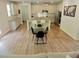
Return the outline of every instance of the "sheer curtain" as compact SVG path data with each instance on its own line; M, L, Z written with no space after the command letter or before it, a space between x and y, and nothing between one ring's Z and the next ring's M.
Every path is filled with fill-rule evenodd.
M13 3L9 3L8 2L7 7L8 16L10 16L14 15L13 7Z

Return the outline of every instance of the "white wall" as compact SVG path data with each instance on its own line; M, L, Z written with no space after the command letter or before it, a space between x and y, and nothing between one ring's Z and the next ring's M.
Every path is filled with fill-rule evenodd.
M62 12L63 12L64 8L64 6L71 5L77 5L77 7L75 17L66 16L62 15L61 24L61 29L75 39L78 40L79 39L78 35L79 37L78 33L79 35L79 28L78 30L79 26L79 0L63 0L63 8ZM63 14L64 13L62 13L62 14Z
M17 15L18 13L19 7L18 3L13 3L13 7L14 15Z
M9 31L10 29L9 30L8 20L7 7L6 8L7 2L7 0L0 0L0 29L2 32L2 34L0 34L0 37Z
M63 1L57 4L57 11L62 11L63 7Z
M77 19L76 17L77 21L75 22L77 22L76 27L77 25L78 30L77 28L77 32L76 36L79 40L79 1L75 1L77 2L77 15L76 13Z
M32 13L35 13L42 12L42 10L48 10L49 13L56 13L56 5L43 4L33 4L32 7Z
M22 23L22 19L20 14L18 12L19 8L19 4L14 2L11 2L13 6L12 5L13 9L13 15L8 17L8 22L11 30L16 30L18 26Z

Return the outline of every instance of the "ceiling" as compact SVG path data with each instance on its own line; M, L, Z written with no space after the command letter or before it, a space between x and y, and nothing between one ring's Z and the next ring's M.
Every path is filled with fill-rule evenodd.
M10 0L8 1L18 2L31 3L47 3L56 4L62 2L64 0Z

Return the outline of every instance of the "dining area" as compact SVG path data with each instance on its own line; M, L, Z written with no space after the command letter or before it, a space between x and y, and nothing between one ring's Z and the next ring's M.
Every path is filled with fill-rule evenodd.
M33 20L29 22L30 31L32 35L32 40L34 40L36 44L46 44L47 43L48 35L47 35L50 28L50 21L46 20Z

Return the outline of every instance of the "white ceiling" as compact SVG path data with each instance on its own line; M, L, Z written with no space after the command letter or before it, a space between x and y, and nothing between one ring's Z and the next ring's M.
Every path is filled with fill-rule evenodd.
M53 3L51 4L55 3L58 3L62 1L63 0L10 0L8 1L19 2L31 3Z

